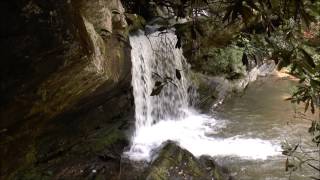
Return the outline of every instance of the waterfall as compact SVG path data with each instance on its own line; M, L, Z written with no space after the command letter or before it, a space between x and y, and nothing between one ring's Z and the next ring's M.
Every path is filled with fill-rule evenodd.
M173 140L196 156L205 155L236 155L245 157L266 159L269 155L279 154L270 142L257 139L242 139L237 136L224 139L216 139L211 136L218 132L224 125L223 121L217 121L212 116L200 114L187 104L191 97L188 93L189 82L187 76L188 66L185 59L182 54L182 50L175 47L177 40L173 30L159 32L155 32L148 35L141 31L137 34L130 37L132 65L132 82L135 107L135 132L132 138L132 144L129 151L125 152L126 156L133 160L145 160L150 161L155 150L164 142L168 140ZM155 96L150 96L155 86L164 85L160 93Z
M175 48L177 38L171 30L170 32L156 32L147 36L145 36L142 31L138 35L129 37L132 48L132 80L133 92L135 99L135 107L136 129L138 130L143 127L149 126L161 120L171 119L173 118L178 119L184 117L183 109L188 108L188 96L187 92L188 82L185 76L184 67L187 65L180 49ZM156 82L162 82L163 87L159 95L154 96L150 96L152 91L156 86ZM181 75L180 79L176 78L176 70ZM162 81L171 81L166 83Z

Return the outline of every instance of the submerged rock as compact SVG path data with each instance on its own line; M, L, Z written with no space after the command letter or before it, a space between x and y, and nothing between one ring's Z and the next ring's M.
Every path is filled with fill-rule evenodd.
M191 179L200 180L198 179L207 180L228 180L232 179L227 170L222 168L218 165L209 157L202 156L199 160L191 154L191 153L175 144L174 142L168 141L166 145L161 149L159 154L157 158L153 161L151 165L145 173L145 179L149 180L168 179L166 180L187 179Z

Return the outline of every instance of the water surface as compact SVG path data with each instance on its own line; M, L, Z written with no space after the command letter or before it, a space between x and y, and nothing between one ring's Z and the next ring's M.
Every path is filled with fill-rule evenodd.
M238 136L242 138L257 138L280 144L287 142L294 144L296 143L303 144L310 143L310 136L307 132L310 122L296 117L298 112L303 111L303 107L294 105L284 99L289 96L297 82L289 77L279 77L276 73L268 77L261 78L248 86L244 94L234 97L229 100L219 108L217 115L219 119L225 120L225 127L221 128L220 132L213 135L216 137L230 138L228 137ZM273 180L288 179L290 173L285 171L286 156L281 155L270 156L264 160L252 160L234 156L217 157L218 161L230 168L237 179L246 180ZM297 180L308 179L308 172L298 169L296 172L291 174L291 179ZM243 149L246 150L251 147L239 147L239 150Z

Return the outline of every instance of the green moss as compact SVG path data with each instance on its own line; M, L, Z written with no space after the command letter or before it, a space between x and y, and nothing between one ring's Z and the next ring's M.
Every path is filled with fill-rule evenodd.
M33 169L29 169L25 171L22 171L15 175L16 176L12 179L21 180L47 180L52 179L51 174L51 172L43 172L35 168L31 168Z
M95 179L93 180L105 180L106 178L104 175L100 174L99 174L93 178Z
M169 179L173 177L171 176L179 177L183 177L183 175L177 172L182 172L186 174L195 178L198 177L205 177L206 175L205 171L203 170L201 165L193 155L187 151L180 148L176 145L170 143L163 148L158 157L152 164L152 165L147 174L147 179L157 180L160 179Z
M215 180L220 180L222 178L220 173L217 168L214 168L213 172L213 176L217 179Z
M146 22L144 18L143 17L136 14L126 14L128 25L129 23L129 29L128 27L129 32L134 32L140 29L144 29L144 27L146 24Z
M101 151L106 148L118 141L126 138L122 131L116 129L109 132L107 132L104 134L99 135L99 136L92 139L89 145L92 150L92 151L97 152Z
M150 174L147 179L158 180L162 180L167 179L168 174L168 172L169 174L168 169L164 168L154 168L150 173Z
M241 48L234 46L228 46L230 47L222 48L215 48L207 49L203 51L198 55L200 59L202 59L200 66L200 69L212 75L227 74L234 72L237 73L242 73L246 70L242 63L243 51L245 51Z
M17 166L16 168L11 174L6 177L9 179L24 179L28 180L35 179L42 179L40 178L39 177L39 173L35 170L33 169L33 165L36 161L36 151L34 147L35 146L29 146L28 152L26 152L23 159L20 163L15 166ZM28 169L29 169L32 168L32 170L28 171L25 170Z
M197 89L197 91L199 96L199 100L197 103L199 104L197 104L200 109L204 111L208 111L211 107L214 102L217 98L218 97L218 93L214 84L208 83L210 80L207 79L210 78L200 73L194 72L192 72L188 74L192 83Z
M35 162L36 160L36 151L34 147L35 146L31 146L30 150L25 156L25 160L26 164L30 164Z

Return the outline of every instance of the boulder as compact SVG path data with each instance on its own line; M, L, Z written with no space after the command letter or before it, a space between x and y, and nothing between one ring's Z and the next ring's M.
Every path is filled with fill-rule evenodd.
M168 141L160 151L159 154L145 173L145 179L150 180L155 180L164 179L171 180L182 179L213 180L211 179L220 180L230 180L231 178L227 171L214 162L211 158L203 156L198 159L191 154L191 153L175 144L174 142Z

